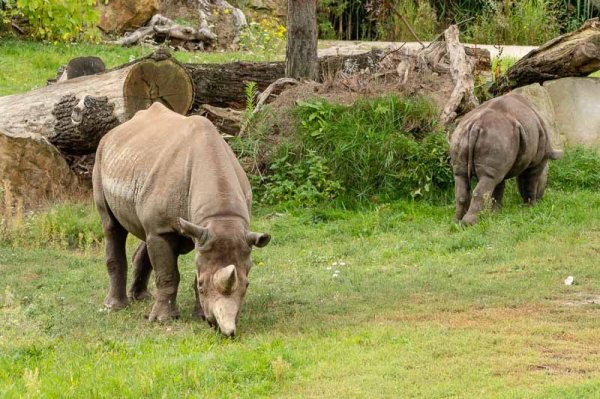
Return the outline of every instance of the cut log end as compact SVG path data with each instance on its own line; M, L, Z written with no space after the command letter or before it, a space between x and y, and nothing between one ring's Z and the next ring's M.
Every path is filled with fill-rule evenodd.
M175 112L185 114L190 108L193 102L194 93L192 80L184 68L174 61L169 59L158 61L149 59L140 62L133 66L124 83L123 92L127 117L131 118L136 112L147 108L153 103L158 101Z

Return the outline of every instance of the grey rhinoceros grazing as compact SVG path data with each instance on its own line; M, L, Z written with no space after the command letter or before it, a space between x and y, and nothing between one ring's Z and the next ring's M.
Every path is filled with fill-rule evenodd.
M226 336L234 335L241 307L248 285L248 276L251 266L251 250L253 246L262 247L269 243L269 234L249 232L251 189L247 178L235 156L209 120L198 116L184 117L169 110L160 103L155 103L147 110L138 112L133 118L106 134L99 144L93 174L94 200L100 215L106 238L106 253L110 288L104 304L115 311L128 305L128 296L126 291L127 265L125 246L127 234L131 233L144 241L136 251L133 262L133 279L129 292L129 298L142 299L151 297L147 289L150 272L155 271L156 299L148 319L162 321L179 316L176 298L180 278L177 265L178 256L196 248L196 282L197 312Z
M563 152L552 148L547 124L526 98L518 94L511 93L488 101L464 116L453 133L451 140L451 157L455 180L456 210L454 221L473 225L483 207L485 197L490 196L498 208L501 204L506 179L516 176L520 193L525 203L533 203L542 198L546 185L548 169L548 159L559 159ZM472 202L470 196L470 183L473 176L477 178L477 184L473 192Z

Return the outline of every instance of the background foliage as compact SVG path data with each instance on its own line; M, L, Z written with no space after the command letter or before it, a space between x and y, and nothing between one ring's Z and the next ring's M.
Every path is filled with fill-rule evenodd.
M479 43L514 44L539 44L559 34L576 29L587 19L599 15L599 11L592 0L431 0L427 1L407 0L322 0L320 4L319 23L322 38L353 40L415 40L396 14L402 14L413 27L421 40L430 40L450 24L461 22L462 40Z
M70 42L79 40L88 41L98 41L100 36L96 25L99 17L96 5L96 0L63 0L59 1L47 0L5 0L0 2L0 19L4 25L26 20L26 24L18 24L19 28L26 30L32 38L54 41Z

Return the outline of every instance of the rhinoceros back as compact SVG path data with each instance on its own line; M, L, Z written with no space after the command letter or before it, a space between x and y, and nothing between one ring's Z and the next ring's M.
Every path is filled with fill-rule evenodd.
M94 188L96 202L100 191L108 208L123 227L143 240L147 234L158 234L175 231L179 217L199 223L212 216L240 217L248 221L251 192L247 178L234 154L209 121L201 117L184 117L169 110L157 102L147 110L139 112L129 121L112 130L104 137L99 145L94 173Z

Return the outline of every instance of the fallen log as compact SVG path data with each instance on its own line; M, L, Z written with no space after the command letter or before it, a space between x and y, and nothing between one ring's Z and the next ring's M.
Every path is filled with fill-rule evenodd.
M492 89L493 94L501 94L518 87L534 83L539 83L564 77L579 77L586 76L600 69L600 22L598 18L594 18L587 21L577 30L558 37L533 50L510 67L504 77L496 81Z
M273 82L285 77L285 62L262 62L258 63L244 62L237 62L225 64L184 64L193 81L195 95L193 108L196 112L204 104L209 104L218 107L240 109L245 107L245 85L249 82L255 82L259 91L265 91ZM321 81L333 76L340 70L350 74L358 72L367 68L375 69L384 54L381 50L356 55L340 56L328 56L319 58L319 65L320 71L319 76Z
M159 14L155 14L152 18L147 26L142 27L120 39L113 43L123 46L130 46L141 42L150 37L157 43L161 43L167 40L179 43L184 43L184 47L190 50L203 50L205 46L210 46L218 37L206 27L197 29L177 24L174 21Z
M154 102L159 101L177 112L185 114L190 107L193 97L193 89L191 80L182 66L163 52L157 52L151 56L105 73L71 79L54 84L22 94L0 97L0 129L15 134L38 133L54 143L64 152L70 154L83 154L93 152L99 139L111 128L128 119L139 110L146 108Z

